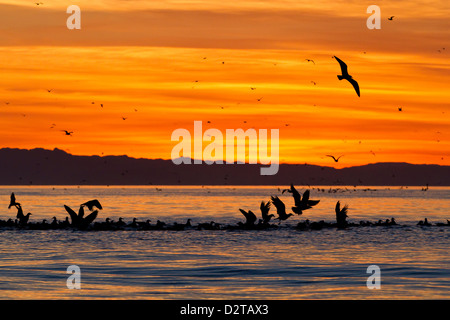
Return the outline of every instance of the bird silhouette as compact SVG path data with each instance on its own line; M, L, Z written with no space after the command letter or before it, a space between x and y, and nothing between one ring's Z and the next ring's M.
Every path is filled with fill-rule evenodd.
M305 59L305 61L310 62L312 62L315 66L315 64L314 60L310 59Z
M398 107L398 111L402 112L400 111L402 111L402 107Z
M277 210L278 217L274 219L278 219L280 222L287 219L294 214L290 213L288 214L286 213L285 204L276 196L272 196L271 199L272 202L275 206Z
M340 202L339 200L336 204L335 211L336 215L336 219L338 227L345 227L347 224L346 218L349 216L347 215L348 209L348 205L345 205L341 210L340 206Z
M338 57L334 56L333 56L338 62L340 64L341 70L342 75L339 75L337 76L339 80L343 80L344 79L350 82L354 88L358 96L360 97L360 91L359 86L357 81L353 79L353 78L350 74L349 76L347 65L341 60Z
M62 130L60 131L65 132L65 135L71 136L73 132L70 132L66 130Z
M16 206L18 210L16 217L19 221L19 223L21 226L26 225L28 221L31 214L32 213L27 213L27 215L24 215L23 212L22 208L20 204L16 204Z
M310 189L306 190L303 194L303 199L300 194L295 188L292 183L289 189L287 189L283 190L282 194L286 191L293 194L295 205L292 209L293 212L299 215L303 213L302 211L309 209L316 205L321 201L319 200L311 200L309 199L310 195Z
M10 203L8 207L9 210L12 206L20 206L20 203L17 203L16 200L14 192L12 193L11 194L10 199Z
M89 214L88 216L84 217L84 207L85 206L81 205L80 206L78 214L76 212L66 205L64 205L64 207L69 214L71 219L71 225L78 228L86 228L89 224L95 220L98 214L98 211L96 210Z
M387 19L392 21L395 16L392 16Z
M245 210L241 209L239 209L241 213L245 216L246 220L247 221L243 224L246 226L253 226L257 219L256 215L250 210L247 213Z
M272 217L274 217L274 214L268 214L271 206L271 202L269 200L266 204L264 201L262 201L260 207L261 212L263 220L264 225L265 224L269 223Z
M342 155L337 158L336 158L332 155L325 155L328 157L334 158L332 159L336 162L340 161L338 160L344 155Z

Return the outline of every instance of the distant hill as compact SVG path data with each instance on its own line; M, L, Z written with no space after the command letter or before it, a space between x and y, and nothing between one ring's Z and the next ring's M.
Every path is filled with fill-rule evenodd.
M278 173L273 176L260 176L260 165L251 165L247 164L233 165L204 164L196 165L174 165L171 160L153 159L138 159L125 156L75 156L58 149L51 150L39 149L28 150L4 148L0 150L0 185L153 185L286 185L290 183L308 185L414 185L423 186L427 184L437 186L450 186L450 166L428 165L416 165L405 163L378 163L340 169L312 165L296 164L281 164Z

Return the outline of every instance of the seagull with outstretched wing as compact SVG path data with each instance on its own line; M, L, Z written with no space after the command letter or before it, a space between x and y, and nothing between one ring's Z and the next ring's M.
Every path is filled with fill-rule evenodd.
M302 211L309 209L316 205L321 201L319 200L311 200L309 199L310 195L310 191L306 190L303 194L303 199L302 197L292 184L291 183L290 189L286 190L293 195L295 204L295 206L291 208L293 212L299 215L303 213Z
M272 196L271 199L272 202L275 206L277 210L278 217L274 219L277 219L281 221L281 220L285 220L289 218L289 217L293 215L292 213L287 214L286 211L285 204L276 196Z
M336 162L340 161L338 160L344 155L342 155L337 158L336 158L332 155L325 155L328 157L334 158L332 159Z
M354 78L350 75L349 75L347 66L342 60L335 56L333 56L338 62L340 64L341 70L342 75L339 75L337 76L339 80L343 80L344 79L350 82L354 88L358 96L360 97L360 91L359 86L357 81L353 79Z
M304 210L309 209L316 205L321 201L319 200L310 200L310 190L308 189L303 193L303 197L301 202L301 206L303 209Z
M264 225L265 224L269 223L271 218L275 216L272 214L268 215L271 206L271 202L269 200L266 204L264 201L262 201L260 207L261 212L263 220Z
M246 220L245 225L248 226L253 226L257 219L256 215L250 210L247 213L245 210L241 209L239 209L241 213L245 216Z
M63 132L65 132L65 135L72 136L72 134L73 132L65 130L60 130Z

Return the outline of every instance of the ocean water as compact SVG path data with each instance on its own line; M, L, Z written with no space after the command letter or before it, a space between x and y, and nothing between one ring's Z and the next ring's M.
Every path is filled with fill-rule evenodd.
M279 228L267 230L235 230L135 231L24 230L0 228L0 299L284 299L450 299L450 227L420 227L415 224L426 217L432 224L450 219L450 187L431 187L427 192L418 187L341 187L335 192L329 192L330 187L319 187L326 192L311 189L311 198L322 200L316 207L282 222ZM287 186L226 186L216 187L204 186L113 187L81 186L1 186L0 191L0 220L15 219L16 209L7 210L10 193L14 191L25 212L32 212L31 221L51 220L53 216L62 221L67 215L63 207L64 203L77 211L79 204L98 198L104 207L96 221L103 221L107 217L117 221L120 216L129 223L132 219L183 223L190 218L194 224L213 221L233 225L245 219L238 209L252 210L259 216L260 201L268 201L271 195L278 195L290 209L294 198L278 189ZM330 228L319 230L301 231L294 228L299 221L335 221L334 207L337 200L349 205L349 222L368 220L373 222L394 217L399 226L358 227L341 230ZM67 268L71 265L78 265L81 271L81 290L67 289ZM366 283L369 276L366 269L371 265L377 265L381 271L381 289L368 289ZM300 192L306 190L298 186Z

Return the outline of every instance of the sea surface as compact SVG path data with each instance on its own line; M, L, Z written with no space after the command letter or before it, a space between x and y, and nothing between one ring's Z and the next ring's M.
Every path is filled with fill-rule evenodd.
M320 203L300 216L294 216L282 222L278 229L262 230L200 230L192 229L181 231L153 230L93 231L57 230L25 230L0 228L0 299L284 299L450 299L450 227L422 227L415 224L426 217L433 224L450 219L450 187L430 187L426 192L420 187L318 187L324 191L311 187L311 199L321 199ZM62 205L68 205L77 211L80 204L96 198L104 205L96 221L103 221L108 217L116 221L122 216L128 224L135 216L140 222L145 220L184 223L189 217L194 224L213 221L217 223L234 225L245 219L238 209L252 210L260 217L259 205L261 201L268 201L271 195L278 195L286 204L287 210L294 204L291 194L280 192L288 186L145 186L104 186L1 186L0 191L0 220L15 219L16 209L8 209L10 193L14 191L25 212L33 213L29 221L37 222L46 219L49 223L54 215L61 221L68 215ZM349 205L349 222L368 220L374 222L394 217L399 226L356 227L340 230L333 228L305 231L295 229L296 223L306 220L335 222L334 206L338 200ZM69 276L66 269L72 265L80 266L81 273L81 289L68 289L66 282ZM367 288L367 267L377 265L381 272L381 289ZM303 192L306 188L298 186L298 191Z

